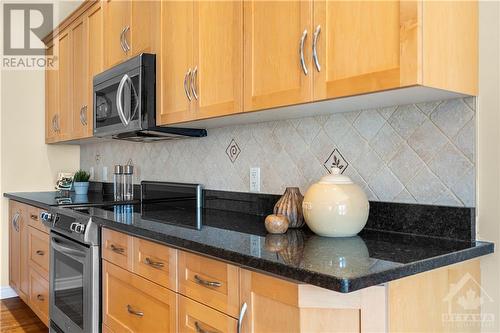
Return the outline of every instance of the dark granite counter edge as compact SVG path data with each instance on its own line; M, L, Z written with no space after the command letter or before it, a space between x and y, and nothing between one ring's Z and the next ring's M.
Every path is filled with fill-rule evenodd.
M12 193L4 193L4 197L5 197L12 200L37 207L43 209L47 209L51 206L39 201L33 200L20 196L16 195Z
M221 260L241 267L259 271L268 274L274 275L281 278L309 284L343 293L347 293L427 271L493 253L494 243L483 243L476 247L459 251L449 254L443 255L409 264L405 264L399 267L387 271L350 279L336 277L289 266L285 264L273 262L263 259L245 255L196 242L168 235L161 234L143 229L98 218L94 218L95 222L107 228L164 244L172 247Z

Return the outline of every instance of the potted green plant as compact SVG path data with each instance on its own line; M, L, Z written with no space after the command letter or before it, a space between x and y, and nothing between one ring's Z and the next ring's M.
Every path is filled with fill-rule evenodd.
M73 179L73 187L75 191L75 194L80 195L85 195L88 193L89 183L90 174L87 172L83 170L79 170L74 174Z

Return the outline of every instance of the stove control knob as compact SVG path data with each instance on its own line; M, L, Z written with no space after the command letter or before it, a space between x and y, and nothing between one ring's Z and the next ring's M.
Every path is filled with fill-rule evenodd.
M40 217L43 223L49 226L53 226L57 220L57 214L53 214L48 212L42 212L40 215Z
M82 234L85 230L85 225L80 223L74 222L70 225L70 230L74 232Z

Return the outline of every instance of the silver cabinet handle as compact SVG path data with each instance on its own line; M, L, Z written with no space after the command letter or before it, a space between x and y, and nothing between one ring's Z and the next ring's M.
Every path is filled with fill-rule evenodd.
M197 72L198 70L196 65L191 74L191 90L192 94L196 100L198 100L197 87Z
M154 268L159 269L160 269L164 267L164 262L154 261L148 257L146 257L144 263Z
M125 48L125 52L126 54L129 50L130 52L130 47L127 41L127 33L130 29L129 25L124 28L123 35L123 43Z
M245 303L243 303L242 307L241 307L238 319L237 329L237 333L241 333L242 325L243 320L246 312L247 310L247 304Z
M12 219L12 224L14 228L15 231L18 232L19 232L19 224L18 222L20 215L18 212L16 212Z
M52 129L55 133L57 131L55 122L56 120L56 116L55 114L52 118Z
M313 50L312 48L313 53L312 53L315 66L318 72L322 71L321 70L321 67L319 61L317 51L317 45L318 39L321 31L321 27L319 24L316 28L316 29L313 36Z
M139 311L133 310L132 306L131 305L127 305L127 311L131 314L135 315L139 317L143 317L144 315L144 313Z
M196 321L195 320L195 325L196 333L216 333L214 332L205 330L201 328L199 323Z
M55 130L56 132L60 132L59 116L59 114L56 114L55 117L55 126L56 124Z
M119 254L123 254L125 251L125 249L120 247L115 246L114 244L110 244L110 249L114 252Z
M120 44L123 51L124 52L126 53L126 51L124 43L124 36L125 28L123 28L120 34Z
M45 301L43 300L45 299L42 294L39 294L36 296L37 300L41 301Z
M307 29L305 29L301 37L299 45L299 49L300 61L302 69L305 75L309 74L308 73L308 70L305 62L304 55L304 45L307 35Z
M36 253L37 255L42 256L44 255L44 251L40 250L37 250Z
M190 96L189 85L190 85L189 81L191 78L191 68L189 68L185 76L184 81L184 87L185 93L189 101L193 100L192 99L191 94Z
M212 287L221 287L222 285L222 283L220 282L212 281L208 281L201 278L197 275L194 275L194 278L197 283L205 286Z
M85 105L86 106L82 106L80 110L80 121L82 125L86 126L87 124L87 106Z

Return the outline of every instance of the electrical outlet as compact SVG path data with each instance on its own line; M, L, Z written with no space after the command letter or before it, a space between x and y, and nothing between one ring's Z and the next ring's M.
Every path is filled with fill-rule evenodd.
M260 192L261 185L260 180L260 167L251 167L250 170L250 192Z
M251 235L250 238L250 247L251 255L256 257L260 257L261 255L261 239L259 236Z
M106 182L108 179L108 168L105 166L103 166L102 169L102 181Z

